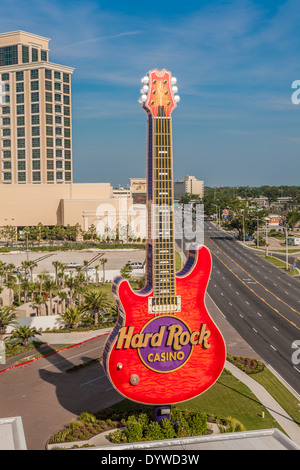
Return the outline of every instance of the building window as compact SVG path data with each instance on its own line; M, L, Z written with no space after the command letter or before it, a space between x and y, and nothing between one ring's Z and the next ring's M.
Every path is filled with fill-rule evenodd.
M3 136L9 136L11 135L11 131L10 128L4 128L3 131Z
M65 159L71 159L71 151L69 150L65 150Z
M65 138L64 143L65 148L69 148L67 149L71 148L71 141L70 139L66 139Z
M49 91L52 91L52 83L51 81L47 81L46 79L45 84L45 89Z
M31 113L34 114L39 113L39 105L38 103L34 103L32 104L31 105Z
M7 150L3 151L3 158L11 158L11 152L10 150Z
M16 102L20 104L20 103L24 103L24 95L23 93L21 94L17 94L16 97L16 99L17 97Z
M70 104L70 100L69 96L65 95L64 94L63 102L64 100L64 104L69 105Z
M18 161L18 170L26 170L26 162L21 160L22 161Z
M5 125L10 125L10 118L8 117L4 117L6 118L2 118L2 123L5 127Z
M17 148L25 148L25 139L18 139L17 142Z
M47 181L54 181L54 172L52 171L48 171L47 174Z
M71 162L69 161L65 161L65 170L71 170Z
M57 126L55 131L56 135L62 135L62 128L58 127Z
M33 171L32 176L33 181L35 182L39 182L41 179L41 175L40 171Z
M65 181L71 181L71 172L65 172Z
M38 102L39 100L39 92L34 92L32 93L31 94L31 101L34 102Z
M49 147L53 147L53 139L51 138L47 138L46 141L46 146Z
M17 118L17 126L24 126L25 124L25 118L24 116L20 116L18 117Z
M59 82L55 82L54 86L55 90L60 91L61 89L61 84Z
M35 114L31 116L31 124L34 125L38 125L40 123L40 119L38 114Z
M53 119L52 115L46 115L46 124L53 124Z
M47 169L51 169L50 170L54 168L54 164L53 160L47 160Z
M16 92L19 93L19 92L23 93L24 91L24 82L17 82L16 85Z
M56 93L55 96L55 101L61 102L61 95Z
M17 105L17 115L24 114L25 110L24 112L24 105Z
M37 80L33 80L35 81L31 81L31 89L32 91L39 90L39 81Z
M48 57L47 51L43 50L41 50L41 61L47 61L47 55Z
M59 171L57 172L56 173L56 177L58 180L62 180L63 178L63 172Z
M37 62L38 60L38 49L34 48L32 48L32 62Z
M46 92L46 101L51 102L52 102L52 93L48 92Z
M32 69L31 72L31 78L32 80L40 78L39 77L39 69Z
M40 160L35 160L33 161L32 162L32 169L35 170L39 170L40 168Z
M40 158L40 149L33 149L32 152L32 157L33 159Z
M61 77L61 73L57 71L54 71L54 77L55 79L59 79L60 81Z
M56 161L56 168L58 169L62 169L63 168L62 161L63 160L60 160Z
M70 79L69 74L64 73L63 76L63 82L68 83L70 82Z
M64 84L63 87L63 93L68 94L70 93L70 89L69 85Z
M8 95L3 95L2 98L2 103L9 103L10 101L10 96Z
M66 116L70 116L70 108L66 106L64 106L64 115Z
M4 162L3 163L3 169L6 170L10 170L11 168L11 161L6 161Z
M35 126L33 127L32 128L32 136L39 136L40 134L40 130L39 126Z
M61 106L59 105L55 105L55 112L57 113L61 113Z
M7 139L8 140L3 140L3 146L4 148L11 147L11 140Z
M24 72L22 71L17 71L16 74L16 81L23 81L24 79Z
M13 46L9 46L1 47L0 50L0 66L13 65L18 64L18 47L19 46L15 45Z
M8 81L9 79L9 73L3 73L1 79L2 77L2 81Z
M25 182L26 180L26 173L24 172L19 172L18 175L18 181L21 182Z
M47 158L53 158L53 149L51 149L47 148Z
M25 159L25 150L18 150L18 159Z
M9 106L6 106L2 107L2 114L10 114L10 108Z
M62 146L62 139L58 138L56 140L56 146Z
M17 137L24 137L25 135L25 127L18 127L17 130Z
M11 181L12 177L11 173L5 172L4 171L3 176L4 181Z
M69 128L65 128L64 132L64 136L66 137L70 137L70 129Z
M48 69L45 69L45 78L50 79L52 79L52 71Z
M32 147L40 147L40 138L32 138Z
M49 136L53 136L53 128L50 126L46 126L46 135Z
M57 149L56 152L56 157L58 158L62 158L63 154L62 156L62 150L61 149Z
M57 124L61 124L62 120L61 116L56 115L55 118L55 123Z
M25 46L22 46L22 62L24 63L28 63L29 61L29 47Z
M52 104L46 103L46 113L48 113L52 114L53 110Z

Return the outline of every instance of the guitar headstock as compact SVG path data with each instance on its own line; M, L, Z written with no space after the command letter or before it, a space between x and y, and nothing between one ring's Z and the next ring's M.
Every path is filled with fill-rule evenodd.
M155 69L147 73L147 74L141 81L143 85L139 102L143 104L143 108L154 117L170 117L172 111L176 106L180 99L180 97L175 94L178 90L176 85L177 79L171 76L171 72L164 70L159 71Z

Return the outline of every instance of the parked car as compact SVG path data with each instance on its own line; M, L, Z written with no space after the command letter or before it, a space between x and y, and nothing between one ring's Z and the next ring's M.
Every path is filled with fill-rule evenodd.
M80 267L81 265L81 264L74 262L70 262L65 265L69 268L73 268Z
M143 263L141 262L131 262L130 265L132 269L142 269L143 267Z

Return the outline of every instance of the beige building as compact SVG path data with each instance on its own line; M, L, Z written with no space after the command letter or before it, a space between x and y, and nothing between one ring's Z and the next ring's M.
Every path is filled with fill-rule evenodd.
M174 198L176 199L180 199L180 197L186 194L188 194L199 195L202 200L204 196L204 181L198 180L193 176L185 176L183 181L175 181L174 184Z
M0 153L1 165L0 184L10 185L72 183L72 149L71 98L71 76L73 72L73 68L49 62L49 39L22 31L16 31L0 34Z

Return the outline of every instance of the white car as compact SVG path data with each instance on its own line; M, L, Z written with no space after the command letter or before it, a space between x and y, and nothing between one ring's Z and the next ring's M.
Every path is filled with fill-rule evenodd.
M65 265L69 268L72 268L81 267L81 264L74 262L70 262Z

